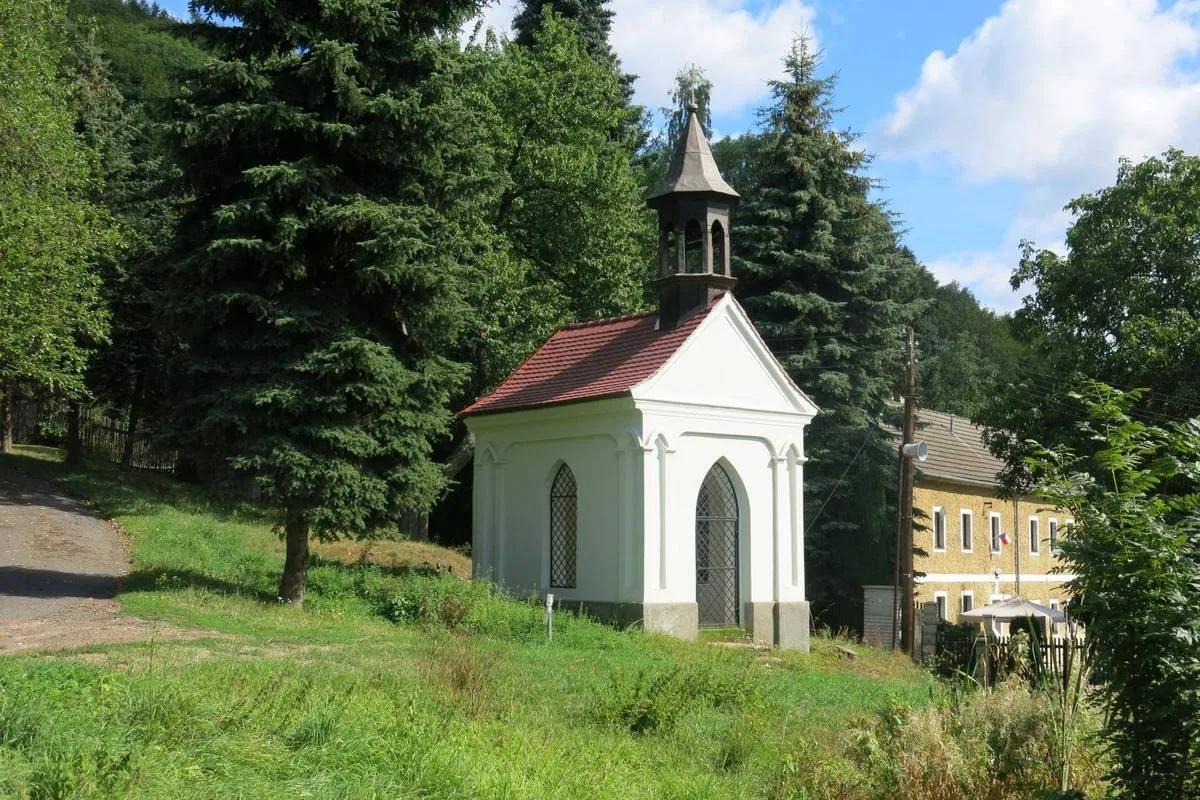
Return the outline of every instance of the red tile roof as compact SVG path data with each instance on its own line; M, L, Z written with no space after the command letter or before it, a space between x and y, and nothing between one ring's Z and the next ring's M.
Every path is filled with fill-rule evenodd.
M723 295L718 295L707 308L698 312L676 328L666 331L656 331L657 311L565 326L558 331L493 391L458 413L460 417L605 398L623 395L655 373L683 344Z

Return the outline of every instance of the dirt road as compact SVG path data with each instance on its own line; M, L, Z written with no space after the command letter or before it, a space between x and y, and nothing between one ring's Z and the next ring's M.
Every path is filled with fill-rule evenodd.
M114 526L90 512L85 505L62 494L52 486L16 472L0 469L0 654L33 650L60 650L107 642L132 641L150 636L151 623L121 615L115 598L119 579L128 573L129 555L123 538Z

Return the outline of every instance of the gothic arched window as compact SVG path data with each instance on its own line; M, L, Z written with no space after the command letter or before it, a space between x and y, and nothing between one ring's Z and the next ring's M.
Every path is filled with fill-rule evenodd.
M567 465L563 464L555 475L550 494L550 586L556 588L574 588L576 584L577 516L577 487L573 473Z
M730 627L739 625L739 506L734 486L726 470L719 464L714 464L704 478L699 491L696 506L696 594L700 627Z

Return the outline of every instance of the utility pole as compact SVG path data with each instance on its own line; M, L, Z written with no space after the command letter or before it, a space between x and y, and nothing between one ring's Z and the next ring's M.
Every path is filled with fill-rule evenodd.
M915 475L915 461L906 451L906 446L914 442L916 421L916 360L914 331L910 326L906 332L904 415L901 445L898 452L901 463L900 495L898 499L899 513L899 549L897 555L900 574L901 647L907 653L914 655L915 616L914 612L913 553L913 494Z

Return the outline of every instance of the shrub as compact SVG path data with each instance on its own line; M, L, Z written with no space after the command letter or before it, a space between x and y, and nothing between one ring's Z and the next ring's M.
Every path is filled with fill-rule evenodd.
M621 671L614 672L607 690L594 701L595 715L602 723L611 724L637 734L673 728L682 715L704 708L710 708L733 713L754 710L762 705L761 683L752 672L731 670L728 665L702 663L682 667L638 671L631 680Z
M599 698L596 715L600 721L627 729L632 733L639 734L672 728L685 710L695 704L696 696L691 692L680 667L655 672L639 671L632 680L625 680L620 673L614 675L609 690Z

